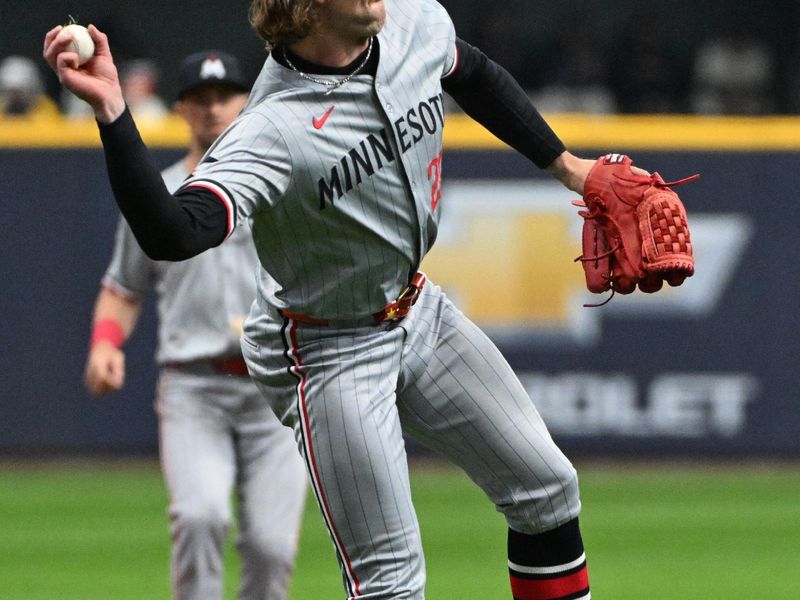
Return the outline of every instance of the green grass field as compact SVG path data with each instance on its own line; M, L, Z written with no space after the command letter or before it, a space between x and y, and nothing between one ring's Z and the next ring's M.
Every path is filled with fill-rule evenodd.
M582 521L595 600L795 600L800 598L800 469L752 467L601 466L580 464L584 506ZM168 599L168 541L164 489L155 463L135 463L12 465L6 462L0 468L0 600L119 600ZM416 502L428 561L428 600L508 600L504 522L466 477L444 466L416 463L411 469ZM315 506L310 500L304 525L301 550L291 592L291 600L343 599L337 565ZM226 599L235 599L238 563L232 545L227 548Z

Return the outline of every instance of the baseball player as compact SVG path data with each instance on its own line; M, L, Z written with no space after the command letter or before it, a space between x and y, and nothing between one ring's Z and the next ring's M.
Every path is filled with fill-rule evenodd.
M191 177L173 195L163 186L122 98L107 36L90 26L96 49L93 59L79 68L76 54L66 51L71 35L56 28L45 34L44 55L65 86L90 103L98 120L112 186L120 208L147 253L161 260L183 260L221 243L248 217L261 266L257 296L245 324L242 346L249 370L280 420L293 429L340 564L348 599L423 599L425 592L425 568L418 524L411 499L403 432L465 469L508 523L508 563L513 597L519 600L589 599L589 584L578 520L580 505L576 471L552 440L531 399L495 346L417 267L435 240L441 208L443 89L475 119L578 194L593 163L570 154L507 72L458 37L446 10L434 0L252 0L250 19L271 50L242 115L210 148Z
M93 333L85 374L86 386L97 395L120 389L125 381L124 354L120 346L133 330L140 313L143 298L153 289L157 291L160 326L157 359L161 369L157 400L161 463L170 498L169 516L172 524L172 583L175 598L206 600L223 598L223 545L231 522L231 492L235 485L239 502L239 549L242 566L240 599L284 600L294 561L307 481L291 432L280 424L249 377L240 347L241 324L256 293L254 274L258 263L247 222L221 246L185 262L153 261L143 252L126 223L120 219L112 261L104 277L95 308ZM245 102L249 87L236 58L220 51L203 51L187 57L181 67L179 97L174 109L188 123L191 134L188 155L161 173L167 188L175 191L190 174L215 138L237 117Z

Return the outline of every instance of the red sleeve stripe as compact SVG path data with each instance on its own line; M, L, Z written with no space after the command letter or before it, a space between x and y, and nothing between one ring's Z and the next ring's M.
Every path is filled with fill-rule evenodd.
M450 76L457 70L459 62L459 57L458 48L456 47L455 51L455 55L454 59L453 64L449 70L444 76L442 79L446 78Z
M225 206L227 214L227 222L226 239L231 235L236 225L235 218L235 205L232 199L226 190L218 184L207 180L200 180L188 184L186 188L196 187L208 190L215 194Z

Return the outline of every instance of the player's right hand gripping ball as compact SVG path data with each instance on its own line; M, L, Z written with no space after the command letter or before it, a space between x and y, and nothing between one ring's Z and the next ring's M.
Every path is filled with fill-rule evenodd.
M587 287L591 292L600 293L610 291L628 295L638 287L641 291L649 293L658 291L665 281L672 286L677 286L694 273L694 259L685 208L676 193L669 188L697 179L699 174L674 182L665 182L658 173L642 175L633 172L631 158L620 154L609 154L598 158L586 179L583 200L572 203L584 209L578 212L584 219L582 242L584 254L576 260L582 261Z
M79 65L82 65L89 61L94 56L95 48L94 42L86 27L75 23L71 17L71 22L64 26L64 31L68 32L72 38L72 40L67 48L67 51L77 53L79 60Z

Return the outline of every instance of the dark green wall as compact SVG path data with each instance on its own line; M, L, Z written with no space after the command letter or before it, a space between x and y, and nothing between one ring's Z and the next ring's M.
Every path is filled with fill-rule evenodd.
M112 34L113 49L119 58L154 58L166 72L161 93L170 98L173 88L168 75L174 71L182 56L203 47L224 49L239 54L254 77L263 58L262 44L246 23L248 0L179 2L163 0L73 0L67 3L60 0L0 0L0 58L11 53L39 57L44 33L53 25L66 21L70 12L82 23L94 22ZM507 20L519 26L512 32L501 26L502 40L482 43L491 54L514 52L504 46L528 46L534 57L545 55L558 28L568 19L589 24L600 44L611 47L623 24L630 19L641 19L655 30L663 30L671 40L688 51L732 14L739 12L753 31L771 42L778 56L785 57L785 69L791 69L793 53L800 28L798 21L800 2L787 0L755 2L751 0L699 2L695 0L553 0L546 2L527 0L441 0L452 15L461 36L469 40L483 40L490 24L497 23L498 7L508 10ZM54 93L58 84L50 77L50 88Z

